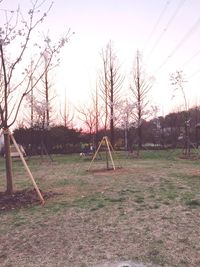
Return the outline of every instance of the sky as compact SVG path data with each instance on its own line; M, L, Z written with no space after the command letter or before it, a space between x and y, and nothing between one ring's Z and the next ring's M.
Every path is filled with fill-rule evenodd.
M185 82L184 89L190 106L199 104L200 68L200 0L164 0L54 0L53 6L44 22L37 30L41 32L45 32L49 31L51 37L57 39L68 31L69 27L75 33L70 39L69 43L64 47L61 56L61 62L56 72L54 84L56 84L57 92L60 101L63 101L64 92L65 90L69 103L73 106L78 106L86 104L90 101L90 93L95 90L99 70L102 68L100 52L110 40L113 42L115 52L119 61L121 73L125 78L123 89L124 94L131 95L129 88L136 51L139 50L142 56L142 62L148 76L154 76L155 80L153 87L150 93L151 104L159 106L160 114L164 115L177 109L177 107L183 104L183 98L180 91L174 91L169 78L170 74L178 70L182 70L185 76L186 84ZM29 0L3 0L2 4L4 8L14 8L19 3L22 10L28 7Z

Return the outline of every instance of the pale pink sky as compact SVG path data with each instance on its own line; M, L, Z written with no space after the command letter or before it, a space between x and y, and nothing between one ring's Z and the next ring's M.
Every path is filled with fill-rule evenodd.
M143 62L148 73L155 76L156 82L151 94L153 104L157 104L165 113L173 109L178 101L183 101L177 96L171 100L173 92L169 80L169 73L182 69L186 75L187 85L185 89L191 104L195 101L200 101L198 97L199 93L200 79L200 38L200 0L158 0L55 0L52 8L46 20L42 25L39 30L45 32L49 29L51 36L55 36L55 39L71 28L75 33L70 42L63 50L61 64L57 72L57 78L59 86L59 94L63 99L63 91L67 89L67 94L71 102L75 105L88 101L89 97L90 91L94 89L96 84L96 74L100 67L100 52L109 40L113 41L115 50L122 67L123 75L126 75L126 81L124 85L124 90L128 89L129 85L130 73L137 48L143 52ZM27 6L28 0L4 0L1 6L12 9L19 2L23 11Z

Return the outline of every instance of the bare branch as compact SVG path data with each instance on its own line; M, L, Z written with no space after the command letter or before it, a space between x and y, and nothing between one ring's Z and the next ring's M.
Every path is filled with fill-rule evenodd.
M12 74L14 70L16 65L20 62L27 47L29 40L30 42L30 37L32 32L37 26L39 23L43 22L44 18L48 15L47 14L50 10L52 6L53 2L51 4L49 7L49 9L35 22L33 21L34 17L34 15L37 9L37 5L38 1L34 1L32 9L29 12L29 17L30 15L29 22L29 26L26 22L25 25L27 29L27 33L23 35L25 35L25 40L23 44L21 45L22 49L19 54L19 55L16 60L12 65L9 76L8 81L9 82L10 82L12 75ZM45 2L44 0L43 3ZM21 15L23 18L22 14Z

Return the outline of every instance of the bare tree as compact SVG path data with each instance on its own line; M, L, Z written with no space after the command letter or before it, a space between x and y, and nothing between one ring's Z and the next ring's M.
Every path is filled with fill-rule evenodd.
M60 112L60 114L62 121L64 125L64 127L68 127L68 126L73 124L74 114L70 112L69 103L67 101L66 91L65 89L64 99L63 110L61 107ZM62 106L60 103L60 107Z
M100 121L101 109L99 105L99 97L97 83L96 85L95 96L93 96L93 101L95 109L95 151L98 147L98 145L99 139L98 141L98 136L100 125Z
M13 186L12 163L10 153L10 146L9 129L15 122L19 112L21 104L25 96L30 93L31 89L35 87L41 79L45 71L44 71L33 81L32 77L35 75L36 71L41 65L43 56L43 52L38 52L37 57L32 61L31 68L27 66L21 74L21 69L27 65L26 58L27 52L30 51L31 45L31 40L34 31L39 24L43 22L49 11L52 5L52 3L42 15L41 10L43 8L46 1L34 0L36 1L31 1L31 8L28 13L28 18L25 18L19 7L16 11L1 11L5 13L5 19L4 28L0 28L0 113L1 123L0 128L3 128L5 149L6 179L6 192L10 195L13 191ZM48 62L46 68L48 68L50 62Z
M50 72L54 69L59 65L60 61L59 55L66 42L68 42L69 39L72 34L69 29L65 35L66 36L61 37L59 41L56 43L54 43L53 44L48 34L45 38L46 46L46 47L43 54L44 54L44 70L45 70L43 79L44 89L44 93L46 105L46 122L48 126L50 122L50 115L51 103L55 95L50 96L52 92L51 91L51 85L49 80Z
M98 94L97 85L96 87L95 94L91 94L90 100L90 104L84 105L81 107L77 108L77 112L78 111L80 115L79 118L84 124L89 131L90 136L91 136L95 149L97 148L98 144L98 133L99 129L101 126L100 118L103 116L101 110L101 109L99 106L98 98Z
M60 61L59 55L61 51L61 50L68 41L73 33L71 33L70 28L65 35L60 38L57 42L53 43L49 36L49 35L44 36L44 40L45 46L42 53L43 57L43 60L42 65L38 73L40 73L31 78L33 79L37 79L37 75L41 76L41 72L43 75L40 81L35 89L35 93L33 93L33 88L31 89L31 93L29 97L28 98L31 108L31 125L33 125L34 113L34 108L33 103L34 95L35 95L40 99L42 104L45 102L45 108L44 113L45 119L45 123L48 127L50 125L50 121L53 108L53 101L56 97L56 93L53 89L50 77L52 77L52 71L59 65Z
M189 110L188 103L184 88L184 83L185 85L186 81L184 77L183 71L176 71L170 75L170 80L173 87L174 85L174 90L178 90L181 92L184 102L184 128L185 132L184 139L185 141L184 152L187 155L191 154L190 153L190 129L189 131L190 125Z
M49 125L47 124L46 115L46 102L44 98L42 101L37 99L37 98L34 97L32 101L33 106L34 110L34 116L33 127L37 126L38 128L40 124L40 128L45 129L43 128L48 128Z
M95 131L95 124L96 118L95 113L93 107L86 105L85 105L77 109L77 110L80 114L79 118L84 124L89 131L90 136L92 136L92 135Z
M129 129L130 129L133 123L133 104L126 98L124 101L123 99L118 102L117 109L118 124L120 128L122 128L124 131L124 146L126 151L128 151L129 147L131 149L130 145L130 141L128 137L129 133Z
M102 54L101 55L103 63L103 70L100 78L101 86L102 97L105 105L105 123L104 128L106 132L107 128L108 120L109 118L110 134L111 142L112 146L114 146L115 140L114 132L115 126L115 107L120 97L120 92L124 78L125 77L122 77L120 73L120 69L118 64L116 55L113 48L111 41L107 44L105 50L102 50Z
M132 82L130 88L133 94L132 97L133 95L132 101L134 105L133 118L134 116L135 126L137 130L137 153L139 157L139 152L142 147L142 126L144 119L146 119L150 112L149 108L148 110L149 100L148 95L151 88L152 88L153 78L151 77L149 78L145 73L142 66L141 61L141 57L139 51L137 51L136 56L136 62L134 68L133 67Z
M81 116L80 115L79 119L84 122L85 125L88 129L90 134L94 133L96 129L96 126L98 129L98 125L97 127L96 123L98 120L99 119L95 117L99 117L98 111L96 105L96 100L94 95L91 95L91 103L78 108L77 109Z

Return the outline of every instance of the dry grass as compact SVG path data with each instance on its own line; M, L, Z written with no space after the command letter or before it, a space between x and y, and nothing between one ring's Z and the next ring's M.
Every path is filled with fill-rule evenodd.
M12 211L0 214L0 266L13 267L64 266L71 267L102 266L107 262L135 261L167 267L200 267L200 178L199 161L182 160L170 155L157 156L156 152L151 156L147 154L145 158L137 159L129 159L121 158L122 168L115 171L87 171L89 161L80 160L78 156L54 156L54 163L49 162L48 159L35 158L29 159L28 163L42 191L52 191L60 194L48 200L44 206L36 206L29 208ZM19 189L33 188L19 162L14 162L15 187ZM0 192L4 187L4 175L1 171L0 180ZM99 161L93 167L101 168L105 164ZM4 168L1 161L0 166L2 171Z

